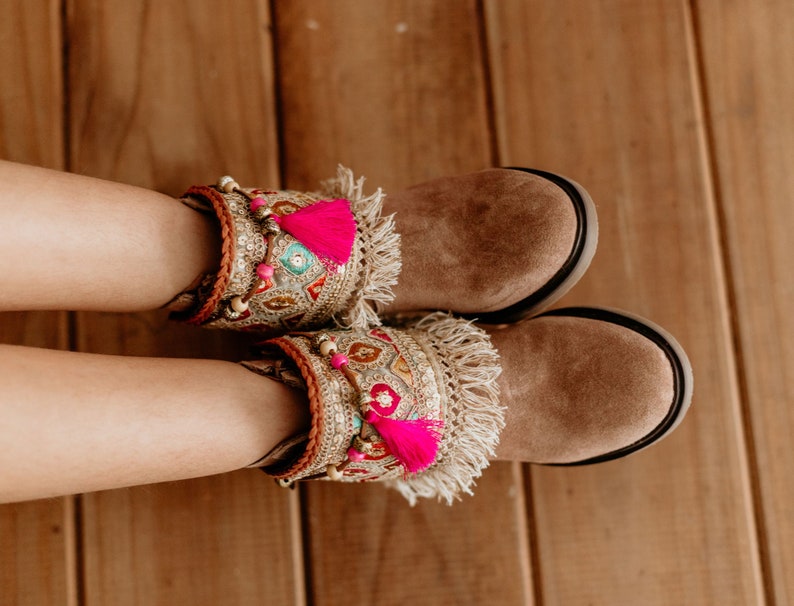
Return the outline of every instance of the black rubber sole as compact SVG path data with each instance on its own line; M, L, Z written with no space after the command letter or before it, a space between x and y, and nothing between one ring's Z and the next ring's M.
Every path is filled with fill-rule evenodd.
M579 466L600 463L624 457L639 451L657 442L671 433L683 419L690 405L693 388L693 374L691 365L685 352L675 338L660 327L645 319L622 312L603 308L573 307L548 311L539 316L562 316L587 318L611 323L622 326L640 334L654 342L665 354L672 366L674 377L674 397L667 414L660 424L644 437L634 443L614 451L576 462L546 464L552 466Z
M574 182L556 174L536 169L513 167L507 169L530 173L544 178L552 182L563 190L571 200L577 218L577 230L570 255L563 265L545 285L522 300L503 309L489 312L462 314L465 318L471 319L483 324L504 324L515 323L532 315L555 302L569 290L582 275L593 257L598 233L598 229L594 206L585 190Z

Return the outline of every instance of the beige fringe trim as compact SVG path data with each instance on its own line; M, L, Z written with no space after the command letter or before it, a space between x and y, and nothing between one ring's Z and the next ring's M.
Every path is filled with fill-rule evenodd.
M501 372L499 357L486 332L468 322L437 311L407 328L417 341L430 349L444 374L436 379L444 383L442 393L448 393L449 401L446 406L447 426L436 463L426 471L407 479L388 482L414 505L419 497L435 498L450 504L464 493L471 495L475 481L489 464L489 457L494 456L500 433L504 426L505 408L499 405L499 388L497 379Z
M363 329L381 324L378 312L395 297L391 289L397 282L401 270L400 237L395 231L393 215L382 216L382 201L386 196L380 188L373 194L367 197L363 195L364 177L355 179L352 171L340 165L337 169L337 177L321 183L323 195L348 199L359 226L360 244L362 255L362 274L346 310L337 322L342 327Z

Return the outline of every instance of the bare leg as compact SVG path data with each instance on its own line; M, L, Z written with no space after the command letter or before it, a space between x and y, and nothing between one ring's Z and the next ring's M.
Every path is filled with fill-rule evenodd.
M203 476L235 470L255 462L282 440L309 426L305 396L275 381L265 379L233 363L202 360L135 358L64 352L0 344L0 366L3 375L0 405L0 503Z
M0 310L59 309L105 311L141 311L160 307L193 282L200 273L211 271L217 267L220 247L213 221L186 207L171 197L141 188L40 168L0 161L0 226L4 227L0 245Z
M237 469L256 461L278 443L308 425L305 395L228 362L112 357L0 345L0 501L14 501L207 475ZM198 275L215 270L220 248L214 222L171 198L148 190L55 171L0 161L0 227L0 310L69 309L73 310L140 311L160 307L193 282Z

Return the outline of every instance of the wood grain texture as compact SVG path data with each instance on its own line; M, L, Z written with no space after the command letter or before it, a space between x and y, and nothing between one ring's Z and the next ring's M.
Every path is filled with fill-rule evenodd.
M237 0L220 5L210 1L108 2L100 1L70 1L68 11L71 165L78 173L144 186L177 196L193 183L214 183L220 175L229 173L245 184L274 183L279 175L275 131L269 10L263 0ZM303 604L303 572L295 496L280 490L255 470L216 477L84 496L85 604L261 604L263 598L278 604ZM237 338L169 324L160 311L136 315L79 314L77 342L80 349L115 354L243 359L248 351Z
M3 159L52 168L62 168L64 164L62 116L63 90L61 47L61 26L60 3L54 0L32 3L21 0L3 0L3 17L0 27L0 45L3 60L0 66L4 81L0 94L0 155Z
M757 604L763 600L758 556L724 280L698 94L688 4L664 1L530 2L487 1L486 10L500 156L503 163L536 166L569 175L586 186L597 202L601 225L599 252L585 279L564 302L625 308L658 321L676 335L691 355L696 380L694 408L675 435L654 448L629 459L586 469L532 469L540 588L543 604Z
M71 152L72 169L177 195L194 183L214 183L224 170L242 182L273 181L278 174L273 105L269 16L265 0L230 0L218 11L219 4L210 1L170 0L164 2L70 1L69 46L72 145Z
M19 0L3 2L3 17L0 21L0 75L4 84L0 89L0 159L62 169L64 160L62 101L61 22L58 1L28 3ZM74 524L72 498L64 498L0 506L0 605L49 606L74 603L76 595ZM68 322L65 314L53 312L19 313L0 313L0 342L40 347L68 348Z
M794 600L794 521L792 517L794 459L789 444L794 428L794 324L790 313L794 300L790 267L794 249L790 232L794 227L794 109L794 7L787 1L695 2L703 70L707 114L709 120L719 205L722 212L738 334L740 368L755 448L757 483L759 488L769 604L791 604Z
M0 506L0 603L4 606L27 606L74 605L76 597L74 571L75 554L66 552L74 549L74 523L70 498L55 499Z
M598 205L602 237L592 268L563 304L603 304L630 309L660 322L679 337L694 361L696 380L694 408L677 433L657 447L630 459L589 469L530 469L496 464L481 481L476 496L450 509L426 502L413 509L377 486L315 485L285 492L250 471L199 480L87 495L80 501L56 499L0 507L0 605L105 604L345 604L362 599L387 604L785 604L794 601L794 526L791 522L792 357L791 281L788 277L793 186L794 13L788 0L481 0L397 0L386 2L311 0L41 0L3 0L0 27L0 157L137 184L172 194L230 172L243 183L313 188L342 162L368 177L368 189L394 190L434 176L473 170L498 162L535 166L567 174L589 188ZM249 340L175 326L158 314L80 314L74 336L63 313L0 313L0 342L137 355L240 357ZM273 47L280 79L274 83ZM77 541L75 518L85 523ZM309 567L304 579L303 542Z
M354 0L307 2L276 2L277 52L279 62L284 171L290 187L316 187L318 180L332 176L339 162L366 176L372 188L383 187L387 192L452 172L490 167L492 155L478 16L474 2L427 1L361 2Z
M273 485L260 473L249 470L174 484L161 484L135 489L102 492L85 499L83 514L86 520L84 541L87 604L230 604L296 604L293 562L287 532L294 521L288 507L281 506L283 501L273 498Z
M350 595L378 595L382 604L458 604L476 606L484 603L525 605L533 603L523 482L518 465L499 463L493 465L478 482L474 495L450 506L429 501L409 507L403 497L380 486L325 484L306 487L306 534L310 548L311 593L312 603L320 605L347 604ZM349 575L351 560L355 573Z
M338 161L367 176L369 187L400 188L430 177L474 170L490 165L491 147L479 15L473 2L398 2L384 3L293 1L276 3L279 86L286 182L291 187L315 187L317 180L331 175ZM473 497L449 507L425 502L412 509L399 497L375 486L306 485L305 505L310 562L310 600L317 605L343 604L361 598L391 604L532 604L531 581L522 483L510 465L497 465L486 472Z

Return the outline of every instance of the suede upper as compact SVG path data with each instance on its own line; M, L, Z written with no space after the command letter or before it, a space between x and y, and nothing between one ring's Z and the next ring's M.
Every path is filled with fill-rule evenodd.
M500 380L503 402L507 406L506 425L497 452L498 459L531 461L541 463L575 463L624 448L651 434L668 415L676 395L673 369L665 352L653 341L639 333L618 324L586 318L561 316L542 316L525 323L491 331L492 341L501 355L503 370Z
M577 217L570 198L561 188L543 177L513 169L490 169L462 176L439 178L387 196L383 208L390 213L395 212L397 229L402 235L403 272L395 289L395 301L386 311L441 309L464 313L488 312L501 309L520 301L546 284L563 267L573 248L577 230Z

